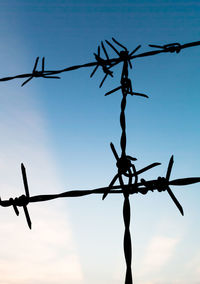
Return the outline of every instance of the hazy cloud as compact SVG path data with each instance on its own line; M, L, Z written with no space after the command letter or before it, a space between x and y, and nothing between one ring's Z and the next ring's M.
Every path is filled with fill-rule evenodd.
M179 241L179 239L170 237L162 236L157 236L153 237L146 249L142 266L143 268L142 274L150 273L158 271L166 264L167 264L174 252L176 246Z
M31 204L28 206L33 224L33 229L29 231L22 208L19 208L21 216L17 217L14 213L13 208L0 208L0 220L1 224L0 229L0 284L33 284L81 283L83 278L78 255L69 223L67 219L67 210L62 204L51 202L36 204ZM51 151L48 145L47 136L45 129L45 122L37 111L33 100L27 97L25 91L15 92L14 96L8 89L4 96L0 96L1 109L0 118L1 144L0 163L0 178L1 198L4 199L17 196L24 194L24 190L20 170L20 162L23 161L26 167L31 195L64 191L57 176Z

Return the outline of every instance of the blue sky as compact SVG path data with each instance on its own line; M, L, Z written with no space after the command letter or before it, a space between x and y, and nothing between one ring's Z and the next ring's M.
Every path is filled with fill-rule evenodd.
M92 188L108 185L116 171L115 162L109 146L112 141L119 152L120 131L119 118L121 96L119 92L104 98L106 92L119 85L120 77L120 68L116 68L114 79L108 78L102 88L98 88L103 75L99 69L92 80L88 77L93 70L88 68L62 74L62 80L35 79L21 89L21 79L0 83L0 123L1 139L0 170L1 199L22 195L23 191L20 169L21 161L26 165L31 195L62 192L67 190ZM147 44L164 44L176 42L184 43L200 40L200 30L199 19L200 5L198 1L34 1L6 1L0 0L0 33L1 37L0 54L0 77L31 72L36 56L46 57L46 69L59 69L69 66L94 61L94 53L102 40L110 40L114 37L132 50L141 43L141 51L151 50ZM123 236L122 197L108 196L103 202L100 196L90 196L82 198L60 200L37 204L30 204L29 209L33 224L33 230L29 231L22 212L17 218L11 208L0 208L0 276L0 283L13 284L23 283L61 284L124 283L125 266L122 245ZM135 164L137 169L154 162L161 162L162 165L150 171L144 176L151 179L165 175L170 157L173 153L175 162L172 172L172 178L199 176L200 139L199 122L200 89L199 80L200 47L182 50L179 54L164 54L135 60L130 74L135 92L147 93L150 98L128 97L127 112L127 152L138 159ZM186 216L182 217L166 193L150 193L144 196L139 195L131 197L132 214L131 231L133 243L133 273L136 284L198 284L200 279L199 216L200 185L197 184L183 188L172 188L184 209ZM108 47L110 56L115 56Z

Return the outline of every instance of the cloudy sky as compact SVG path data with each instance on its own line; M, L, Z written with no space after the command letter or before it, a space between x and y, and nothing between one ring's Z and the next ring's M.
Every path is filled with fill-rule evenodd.
M58 193L73 189L89 189L108 185L116 172L115 163L109 144L113 142L119 152L120 132L119 118L120 106L120 92L104 97L106 92L119 85L120 77L120 68L114 69L114 79L108 78L102 88L98 88L103 76L100 69L93 78L89 78L92 69L87 68L63 74L61 80L49 79L33 79L21 89L22 79L0 83L0 129L1 133L0 146L0 195L2 200L22 195L24 191L20 169L20 162L25 163L31 195ZM158 0L146 1L114 0L92 1L70 0L46 1L0 0L0 77L4 77L31 72L36 58L45 56L47 69L55 70L78 64L94 61L94 54L102 40L115 38L132 50L139 44L143 45L140 52L150 50L148 44L186 43L200 40L200 4L196 1L174 1ZM122 196L108 196L103 202L100 195L61 200L32 204L28 206L32 221L32 231L28 228L23 212L17 218L12 208L0 208L0 284L77 284L124 283L125 265L122 242L123 242ZM152 179L165 175L170 157L173 153L175 162L172 172L172 178L200 176L200 130L199 126L200 88L200 46L182 50L179 54L165 54L134 60L131 75L134 91L149 94L149 100L139 97L128 97L127 114L127 152L138 159L134 166L138 169L154 162L160 162L162 165L148 172L144 177ZM200 284L200 228L199 224L200 212L200 185L196 184L181 188L172 188L184 209L185 216L182 217L166 192L160 193L156 192L143 195L131 196L132 217L131 230L133 245L133 276L136 284ZM110 56L114 56L113 51L107 47Z

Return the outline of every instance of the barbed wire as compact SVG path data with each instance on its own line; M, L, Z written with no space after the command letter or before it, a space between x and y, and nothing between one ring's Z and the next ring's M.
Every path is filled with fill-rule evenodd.
M123 62L124 58L119 56L115 58L110 59L106 54L107 52L102 42L103 49L106 56L106 60L100 57L100 51L96 54L94 54L96 61L87 63L80 65L76 65L68 67L58 70L45 70L44 66L45 58L42 58L42 66L41 71L36 70L39 59L39 57L36 58L33 69L31 73L26 73L13 76L6 77L0 78L0 82L7 81L15 79L28 78L27 80L23 82L21 86L23 86L27 83L34 78L51 78L60 79L60 77L51 75L55 75L70 71L88 67L95 67L95 69L91 75L91 77L93 76L99 66L101 66L105 74L112 76L111 68L120 63ZM194 41L196 42L185 43L187 44L174 43L163 45L157 45L149 44L150 47L156 48L157 49L133 55L141 46L140 45L129 54L128 53L128 58L129 64L131 64L131 60L143 57L151 56L163 53L178 53L182 50L186 48L198 46L200 45L200 41ZM113 46L110 42L106 40L106 42L110 47ZM100 83L100 88L102 85ZM100 47L97 48L100 50ZM116 40L113 38L115 42Z
M3 200L0 197L0 206L4 207L8 207L12 206L17 216L19 215L19 211L17 207L26 207L30 203L34 203L48 201L61 198L66 198L81 197L94 194L97 195L103 195L109 188L109 194L121 194L125 191L121 190L121 185L116 185L114 186L109 186L87 190L84 189L80 190L68 190L68 191L56 194L46 194L42 195L30 196L29 189L28 189L28 194L19 196L20 197L11 198ZM159 177L153 180L148 180L141 179L141 182L129 184L128 185L124 184L124 187L128 194L132 195L139 193L145 195L150 191L152 192L157 191L159 192L166 191L168 186L184 186L189 185L200 182L200 177L195 177L175 179L170 181L165 178L167 177ZM28 186L26 174L26 170L23 164L21 164L21 169L23 169L23 180L26 180ZM147 167L137 171L137 176L138 175L144 172ZM29 224L27 220L28 226ZM31 226L28 227L31 228Z
M86 67L95 67L89 77L93 77L98 68L101 66L104 76L99 86L101 88L108 76L113 77L113 71L110 70L119 63L123 63L121 75L120 85L105 94L107 96L121 89L122 96L120 116L121 138L120 140L121 154L118 154L113 143L110 143L111 150L116 160L117 172L107 187L98 188L90 190L73 190L57 194L30 196L25 166L21 164L22 177L24 185L25 193L19 197L11 198L7 200L0 200L0 206L5 207L12 206L17 216L19 215L18 207L23 207L27 223L30 229L32 225L27 206L30 203L47 201L59 198L78 197L94 194L102 194L103 201L108 194L123 194L124 198L123 211L123 217L125 229L124 234L124 253L126 264L126 269L125 284L132 284L132 271L131 267L132 255L132 246L130 230L130 205L129 196L136 193L140 193L145 194L149 191L153 191L157 190L161 192L166 190L182 215L184 215L183 208L171 190L170 186L182 186L200 182L200 177L183 178L170 181L170 177L174 161L172 155L170 159L165 177L159 177L153 180L139 179L139 175L161 164L156 162L149 165L137 171L133 162L138 159L126 154L126 145L127 141L126 132L126 117L125 113L127 101L127 95L149 98L146 94L139 93L133 91L131 79L128 77L129 68L132 69L132 60L138 58L145 57L168 52L178 54L181 50L186 48L200 45L200 41L183 44L178 43L174 43L163 45L156 45L150 44L149 46L157 49L151 51L138 54L134 54L140 49L141 45L138 45L133 51L129 52L127 48L112 37L113 43L105 41L108 46L116 53L118 57L110 59L104 43L101 41L101 48L98 46L97 53L94 53L96 61L80 65L76 65L59 70L45 70L45 57L42 58L42 66L39 72L37 68L39 57L36 58L32 72L11 77L5 77L0 79L0 81L6 81L21 78L27 79L22 83L22 87L34 78L60 79L57 75L66 72ZM102 48L105 58L101 58L101 49ZM120 46L121 51L117 50ZM119 184L113 185L118 181ZM127 183L124 179L128 179Z

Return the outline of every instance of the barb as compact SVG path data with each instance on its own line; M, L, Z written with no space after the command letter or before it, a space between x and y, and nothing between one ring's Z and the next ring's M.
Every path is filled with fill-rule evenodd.
M182 215L184 215L183 209L179 202L171 190L169 186L169 185L166 186L167 190L167 191L170 196L177 207ZM172 167L174 162L173 158L173 154L170 159L166 175L166 179L168 182L171 174Z
M17 216L19 216L19 211L17 207L18 206L23 207L23 208L27 222L28 225L31 230L31 221L27 207L28 203L30 202L30 198L28 184L26 173L26 170L22 162L21 167L22 176L25 190L25 195L21 195L20 197L16 198L11 198L8 200L2 201L0 198L0 205L4 207L11 206L13 206L13 208Z
M100 46L98 46L98 51L96 55L94 52L94 55L97 60L97 62L100 57ZM90 76L92 78L95 73L97 70L99 66L99 64L97 64L92 72Z
M92 77L98 68L100 66L101 66L103 71L105 74L105 75L102 80L99 86L101 88L106 79L108 75L112 77L113 77L113 73L114 72L110 71L110 68L114 65L110 64L109 63L109 57L104 45L102 41L101 44L102 47L107 60L102 59L100 56L100 48L98 45L98 54L96 54L94 53L95 58L97 62L97 64L90 76L91 77Z
M45 57L42 58L42 69L43 70L39 71L36 70L39 58L40 57L37 57L34 65L33 70L31 74L26 74L29 78L25 81L23 82L21 86L24 86L26 84L35 77L35 78L38 77L54 79L60 79L60 77L56 76L52 76L48 75L49 73L49 72L44 70L45 61Z
M176 180L171 182L169 180L171 173L172 167L174 162L173 157L173 155L172 155L169 162L167 170L166 177L158 177L158 182L157 187L159 192L160 191L166 190L179 210L182 215L184 215L184 213L183 209L181 205L173 193L170 187L169 188L170 183L172 185L185 185L187 184L185 179ZM149 184L148 182L147 182L143 179L141 179L142 184L148 188ZM187 182L191 182L192 183L196 181L198 182L198 177L197 179L193 178L191 179L187 179Z
M119 52L109 41L106 41L106 42L118 55L122 62L127 61L131 69L132 69L132 67L131 58L130 58L141 46L142 45L138 45L130 54L127 48L112 37L112 39L116 44L122 48L123 48L123 50Z
M25 191L25 196L23 196L23 199L24 201L22 205L24 210L25 215L27 222L28 225L31 230L31 221L27 207L29 196L30 198L28 184L26 173L26 170L23 164L24 163L21 163L21 167L22 175Z
M123 67L121 77L121 82L120 80L121 85L106 93L105 96L109 95L121 89L123 96L123 102L121 106L124 105L125 108L126 102L126 98L127 94L131 94L133 97L133 95L142 96L148 98L148 96L147 95L135 92L133 92L132 87L132 83L130 79L128 77L128 68L129 66L132 70L132 66L130 58L141 46L137 46L130 54L127 48L116 40L117 39L112 38L115 43L119 46L123 48L123 50L119 52L117 49L115 49L113 45L107 41L106 41L109 45L110 47L116 51L119 56L120 59L123 63ZM123 115L123 112L121 108L121 115Z
M102 199L104 200L110 191L112 187L117 180L118 178L121 182L119 183L122 184L122 175L124 175L128 177L132 182L132 177L135 177L136 179L137 173L134 168L133 173L131 170L135 166L130 162L138 159L126 155L122 155L119 159L119 157L113 143L110 143L110 146L113 153L115 157L116 161L116 165L118 169L118 172L114 177L109 185L107 189L103 195ZM131 183L129 179L129 184ZM124 185L123 186L124 188Z
M140 96L144 97L149 98L146 94L134 92L132 90L132 84L130 79L128 78L126 79L122 79L121 82L121 86L118 87L106 93L105 96L107 96L121 89L122 91L126 90L127 94L131 94L133 97L133 95Z
M149 44L150 48L151 47L162 49L164 50L162 51L169 52L173 53L174 52L179 53L181 51L181 47L180 43L173 43L171 44L167 44L162 46L158 45L155 45Z

